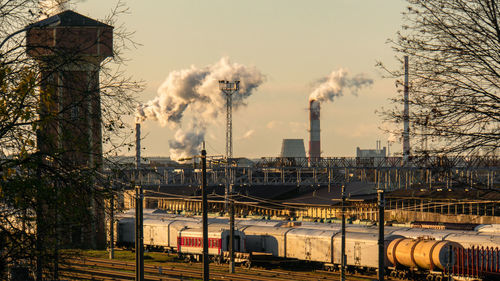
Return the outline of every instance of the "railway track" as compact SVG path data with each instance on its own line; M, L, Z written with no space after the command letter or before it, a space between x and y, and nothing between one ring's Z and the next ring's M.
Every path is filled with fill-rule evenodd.
M135 274L135 263L122 261L91 258L77 259L70 260L68 265L63 268L63 276L69 278L76 280L134 280ZM302 272L288 271L280 269L266 270L268 269L250 269L236 268L236 273L232 274L227 273L227 266L210 264L210 280L237 281L269 281L286 280L295 281L302 280L329 280L338 278L338 273L324 271L312 272ZM154 265L145 265L145 280L163 280L167 281L174 280L200 280L202 276L201 264L194 263L190 264L186 264L170 262ZM350 275L348 280L357 280L362 281L369 280L373 280L374 276Z

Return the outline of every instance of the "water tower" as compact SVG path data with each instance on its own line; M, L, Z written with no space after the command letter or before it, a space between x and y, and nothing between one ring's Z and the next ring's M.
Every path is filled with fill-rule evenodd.
M60 159L72 166L100 170L102 163L101 102L100 97L99 74L102 61L113 55L113 27L72 11L68 10L54 16L59 18L58 23L50 26L30 28L27 32L27 53L38 62L40 69L40 105L39 112L42 123L37 135L37 145L42 154L52 155L56 154L61 155ZM93 247L105 245L105 237L103 211L93 208L97 220L90 230L93 235L90 240ZM95 205L95 201L89 204Z

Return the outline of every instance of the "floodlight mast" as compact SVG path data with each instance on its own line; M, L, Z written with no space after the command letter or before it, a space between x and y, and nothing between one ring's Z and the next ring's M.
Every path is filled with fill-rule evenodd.
M239 85L240 81L235 81L231 82L226 80L219 80L219 87L222 92L226 95L226 170L225 203L227 207L229 193L232 193L232 188L233 186L231 180L232 176L230 172L230 162L233 156L232 133L232 95L239 90ZM231 200L230 213L230 233L229 256L230 254L229 270L230 274L235 272L234 263L234 200L235 199Z
M233 154L232 135L232 95L239 90L239 85L240 81L237 80L232 82L225 80L219 80L219 87L222 92L226 95L226 158L232 158Z
M239 90L239 85L240 81L237 80L232 82L225 80L219 80L219 88L226 96L226 156L226 175L225 198L225 204L227 208L229 189L231 184L230 182L231 174L230 176L229 164L233 155L232 132L232 95Z

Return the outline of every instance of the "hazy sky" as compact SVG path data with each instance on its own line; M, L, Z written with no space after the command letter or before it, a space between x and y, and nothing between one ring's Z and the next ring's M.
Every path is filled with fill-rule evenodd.
M392 50L385 40L394 37L401 24L401 14L406 4L401 0L327 0L323 1L265 0L227 0L197 1L181 0L155 1L151 0L133 1L124 1L130 7L129 14L121 17L120 22L126 24L129 30L135 31L134 39L142 45L138 49L127 51L126 55L130 60L126 69L134 78L146 80L147 88L138 98L144 103L157 96L157 90L171 71L185 69L193 65L200 67L215 63L227 55L233 62L256 67L266 76L266 80L247 101L248 105L233 113L234 155L249 157L278 156L283 138L303 138L307 149L308 143L308 97L314 88L314 82L341 67L347 69L352 75L362 73L374 80L373 85L358 92L357 97L348 94L322 106L321 117L322 156L354 156L356 147L374 148L376 140L381 140L384 147L389 136L384 134L378 129L383 123L374 111L388 105L388 99L396 94L394 80L381 78L381 71L374 66L378 59L392 67L398 67ZM145 138L142 144L144 156L169 156L168 140L173 138L175 130L153 121L145 121L142 128ZM206 134L207 150L209 154L225 154L225 115L221 114L219 119L211 121ZM77 12L98 19L104 17L114 5L116 1L88 0L73 6ZM400 144L396 143L391 147L391 151L401 151Z

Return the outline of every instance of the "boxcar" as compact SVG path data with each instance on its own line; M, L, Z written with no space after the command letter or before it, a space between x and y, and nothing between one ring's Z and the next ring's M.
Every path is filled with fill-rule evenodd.
M258 252L269 253L276 257L286 257L286 236L288 232L292 230L291 228L275 227L267 226L247 226L240 229L245 233L246 237L246 244L248 252Z
M293 229L286 234L286 258L295 258L301 260L322 262L323 263L333 263L333 237L340 232L332 230L310 229L297 229Z
M378 234L370 233L362 233L350 232L346 234L346 244L345 249L346 257L346 265L350 266L354 266L362 268L378 268ZM341 264L341 234L339 233L333 238L334 244L334 254L333 259L335 264ZM391 235L386 235L384 238L384 244L385 252L390 242L396 238L400 238L403 236ZM389 261L385 255L384 264L386 266L390 265Z

